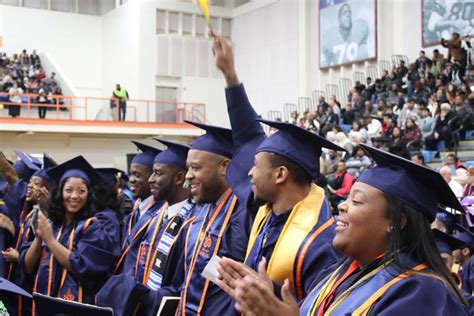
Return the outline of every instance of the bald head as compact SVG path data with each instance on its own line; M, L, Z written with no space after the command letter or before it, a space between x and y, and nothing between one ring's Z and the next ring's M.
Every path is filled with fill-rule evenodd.
M451 180L451 168L448 166L444 166L440 168L439 172L440 174L447 183L449 183Z

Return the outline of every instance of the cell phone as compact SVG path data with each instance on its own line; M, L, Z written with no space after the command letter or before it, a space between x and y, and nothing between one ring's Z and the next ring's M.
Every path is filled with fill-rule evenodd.
M30 224L32 228L34 233L36 234L36 232L38 225L38 216L40 209L41 208L37 205L36 204L33 208L33 215L32 213Z

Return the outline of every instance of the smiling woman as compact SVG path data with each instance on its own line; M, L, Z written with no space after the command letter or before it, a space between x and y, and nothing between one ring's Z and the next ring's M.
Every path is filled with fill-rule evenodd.
M91 304L96 293L108 275L108 271L116 258L110 249L114 248L113 242L106 233L102 225L93 215L91 207L92 201L92 186L100 180L99 176L81 155L46 172L59 184L52 191L51 200L46 210L40 211L36 221L32 224L35 235L33 242L24 245L20 252L20 264L25 273L35 277L35 285L33 291L52 296Z
M345 258L314 283L312 290L299 308L291 296L286 282L282 289L281 300L274 295L264 268L264 263L260 265L258 275L248 276L236 283L235 292L236 306L241 312L259 315L401 315L405 314L426 315L468 315L467 304L438 253L429 225L435 219L438 203L462 211L461 205L440 175L432 170L385 152L363 145L364 149L378 165L362 174L352 188L347 200L339 206L339 214L333 246L344 254Z

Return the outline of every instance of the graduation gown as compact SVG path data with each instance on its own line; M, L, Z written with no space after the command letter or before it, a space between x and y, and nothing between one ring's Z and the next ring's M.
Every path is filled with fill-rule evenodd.
M67 300L71 300L90 304L94 304L94 296L105 280L107 276L111 266L116 258L112 252L113 244L100 221L95 218L88 219L76 222L72 222L66 225L53 225L53 233L55 237L60 243L71 251L69 258L72 270L70 273L65 269L55 260L50 251L45 245L43 246L39 264L35 276L34 291L47 295L59 297ZM20 256L20 265L24 273L26 273L24 258L29 245L25 245L22 249Z
M110 251L118 258L121 253L122 237L122 233L123 225L117 216L115 211L107 209L100 211L96 212L95 217L100 221L103 226L105 231L108 235L111 240L113 247Z
M310 207L317 204L321 205L318 210L308 210L309 216L302 219L304 223L313 222L313 227L307 227L307 235L304 239L300 238L296 254L282 254L283 257L288 258L288 262L274 262L278 265L289 266L289 271L281 272L275 287L275 293L280 296L280 286L286 277L295 283L293 290L298 299L302 299L307 293L313 281L324 268L336 262L341 257L332 246L332 240L335 234L335 227L333 218L326 199L323 194L311 201ZM230 175L228 179L232 187L238 194L240 199L246 199L249 214L255 214L256 209L252 202L253 193L248 175L237 171L241 169L249 170L253 165L254 156L258 146L265 138L264 134L259 122L256 121L257 115L249 101L244 88L242 84L236 87L226 89L227 104L234 138L234 144L238 148L234 156L240 158L234 161L234 157L229 167ZM292 210L277 217L273 216L252 225L264 227L268 220L273 220L267 231L262 229L258 235L255 244L251 239L245 263L256 270L259 262L263 255L271 264L274 249L277 244L284 240L280 237L283 230L288 231L287 227L291 222L294 227L300 225L289 220ZM316 195L314 186L309 195ZM314 214L319 211L319 216L311 218L311 214ZM262 243L264 234L267 242Z
M121 255L117 264L114 270L114 274L118 274L122 272L126 272L130 269L135 268L138 254L141 243L148 228L154 217L158 213L162 215L166 206L166 201L156 201L152 198L147 206L144 214L135 222L136 215L140 201L138 199L135 203L133 211L125 219L124 231L122 244Z
M168 243L161 239L168 225L172 220L171 218L168 223L161 222L159 214L155 214L154 218L147 231L141 245L143 250L145 245L147 250L137 258L137 264L134 268L112 277L107 281L97 294L96 301L98 305L113 308L115 315L129 315L135 311L139 303L143 304L137 314L147 315L152 312L147 312L147 308L153 309L154 305L148 306L141 300L151 291L147 286L147 278L143 279L148 269L145 264L139 264L140 257L145 257L155 258L161 243ZM170 251L167 259L164 263L164 272L161 286L171 288L170 292L175 296L179 295L181 286L183 282L183 274L181 270L177 268L181 253L184 246L180 245L176 247L179 249L172 255L175 248L176 242L182 231L196 218L192 215L201 207L198 205L193 205L186 219L181 226L175 240L170 243ZM153 300L157 293L154 290L149 299ZM152 264L155 260L151 259Z
M321 281L316 284L304 301L300 308L300 315L320 315L322 307L326 302L325 315L348 315L352 314L383 315L469 315L467 307L463 305L453 290L436 277L430 276L431 271L403 253L400 257L403 264L408 266L415 270L422 271L429 275L405 274L404 271L399 271L391 264L385 265L381 264L363 277L365 281L355 283L360 271L357 262L347 258L342 265L337 266L335 271L327 274ZM324 301L325 296L319 294L334 287L336 283L333 300Z
M471 314L474 314L474 258L472 255L469 260L465 265L462 270L461 278L462 290L464 291L466 300L470 303L471 307L470 310Z
M31 315L31 308L32 300L21 295L7 294L5 302L10 315ZM10 281L21 287L28 292L32 292L34 281L34 276L22 273L18 263L9 263L6 278ZM26 244L30 244L34 238L34 234L28 222L23 222L20 226L19 230L17 230L17 239L14 248L20 253L22 247Z

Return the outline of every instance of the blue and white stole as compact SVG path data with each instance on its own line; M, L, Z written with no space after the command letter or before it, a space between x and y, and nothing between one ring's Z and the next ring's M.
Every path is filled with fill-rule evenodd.
M209 286L209 281L202 277L201 274L211 257L217 254L220 248L221 241L237 203L237 198L229 188L224 194L216 208L214 204L208 204L204 205L190 226L186 236L184 254L185 258L185 283L181 295L180 306L179 304L177 315L185 315L188 311L199 315L202 311Z

